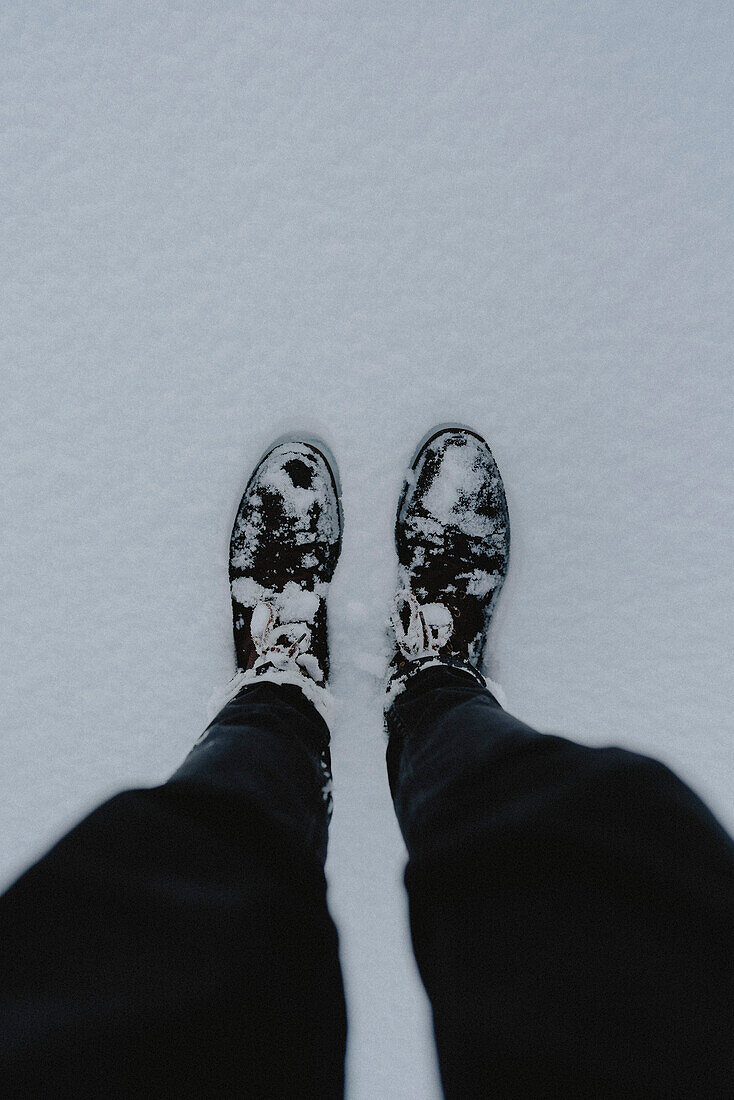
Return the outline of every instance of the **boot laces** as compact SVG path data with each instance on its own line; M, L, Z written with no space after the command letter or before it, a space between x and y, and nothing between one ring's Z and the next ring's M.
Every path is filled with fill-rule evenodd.
M420 604L413 591L409 588L398 594L395 608L391 617L398 645L403 655L409 660L416 660L427 657L437 657L450 641L454 628L452 612L442 603ZM403 619L407 618L407 625Z
M251 620L250 631L257 655L253 667L254 672L269 665L282 670L293 668L319 682L321 670L315 657L310 651L312 638L310 627L304 622L279 623L275 607L267 601L262 601L254 607Z

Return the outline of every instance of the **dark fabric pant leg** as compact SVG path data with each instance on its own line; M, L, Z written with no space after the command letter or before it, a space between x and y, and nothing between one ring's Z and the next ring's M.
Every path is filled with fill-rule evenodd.
M415 954L432 1006L443 1083L447 1096L728 1097L734 1095L732 1024L734 1017L734 858L732 842L698 798L661 763L616 748L592 749L534 731L504 711L468 674L445 668L419 671L388 712L388 770L396 811L409 853L406 877Z
M21 878L0 901L0 1096L141 1096L341 1097L346 1023L336 931L327 911L324 872L328 819L321 761L328 739L327 726L297 688L266 683L248 687L223 709L171 780L157 788L124 792L96 810Z

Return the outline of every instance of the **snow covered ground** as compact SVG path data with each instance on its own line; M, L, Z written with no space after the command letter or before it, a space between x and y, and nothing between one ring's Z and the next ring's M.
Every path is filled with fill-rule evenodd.
M337 455L347 528L331 606L333 668L335 805L329 865L331 904L340 929L350 1011L349 1100L438 1095L428 1011L411 956L400 879L404 856L385 780L379 694L386 657L385 625L395 573L391 527L403 471L416 442L435 421L462 420L487 435L507 484L514 553L493 636L491 669L522 719L594 744L616 742L661 756L696 787L730 828L734 825L730 618L732 271L732 8L713 0L467 3L300 0L7 3L0 14L2 397L0 869L6 883L85 810L124 785L155 783L169 774L201 730L207 698L233 671L225 554L233 515L249 469L273 437L295 428L322 435Z

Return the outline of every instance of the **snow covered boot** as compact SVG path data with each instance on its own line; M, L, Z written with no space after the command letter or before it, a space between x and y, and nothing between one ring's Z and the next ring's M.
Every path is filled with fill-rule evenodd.
M326 685L329 673L326 596L340 553L342 529L339 488L335 467L321 443L294 440L275 444L258 463L244 491L231 535L229 572L233 611L234 638L238 671L227 693L231 698L244 684L264 680L297 685L324 715L327 707Z
M433 430L420 446L411 465L398 507L396 525L396 545L399 563L397 595L392 620L396 638L396 652L390 666L389 698L400 692L411 673L427 665L452 665L466 670L482 684L486 683L480 671L489 623L507 572L510 541L508 509L502 479L489 447L482 437L465 427L442 427Z

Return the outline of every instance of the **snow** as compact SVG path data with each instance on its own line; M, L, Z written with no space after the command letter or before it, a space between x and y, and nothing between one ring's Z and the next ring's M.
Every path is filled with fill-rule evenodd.
M251 468L275 438L294 431L325 438L338 460L346 531L331 599L334 807L329 860L330 902L340 930L350 1015L349 1100L438 1096L429 1014L410 952L401 879L404 854L387 790L380 698L388 652L385 630L395 583L394 512L406 467L420 438L437 422L463 421L487 436L507 487L513 539L510 569L492 632L489 671L504 684L510 709L532 724L594 744L617 742L661 757L689 780L730 828L734 825L730 633L732 269L732 10L709 0L642 5L623 0L395 5L379 0L266 0L90 5L72 0L8 1L0 14L3 360L0 685L3 711L0 865L6 883L83 812L124 785L156 783L171 773L201 731L210 692L234 672L226 562L232 521Z
M265 598L272 606L277 615L279 622L288 623L302 622L309 623L315 619L320 602L328 593L328 585L317 583L314 591L304 589L294 581L288 581L280 592L272 592L256 582L252 577L238 577L232 581L232 590L237 601L244 607L255 607ZM252 630L257 632L253 619Z
M231 584L231 590L235 599L244 607L254 607L264 598L267 593L266 589L251 577L236 577Z
M469 515L477 526L477 530L472 533L479 537L485 534L491 535L494 530L494 522L487 522L481 514L475 515L471 505L477 498L486 478L486 471L473 461L480 443L473 447L474 440L470 438L462 449L449 445L437 473L422 502L428 513L438 521L439 530L446 524L461 522L462 529L466 530Z
M468 582L466 586L467 594L483 597L488 595L497 585L500 578L495 574L489 574L481 570L474 570L467 574L462 574L461 577L468 577Z
M453 619L449 610L443 605L439 603L435 603L422 606L422 611L425 622L430 626L442 630L446 630L450 633L453 628ZM442 642L439 644L446 644Z

